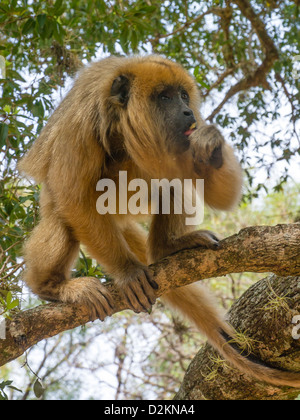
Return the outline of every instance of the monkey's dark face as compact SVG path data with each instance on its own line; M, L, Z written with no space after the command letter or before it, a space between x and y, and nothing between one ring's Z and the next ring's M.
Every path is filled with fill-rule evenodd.
M153 160L161 161L162 152L166 152L173 156L177 156L187 151L191 145L189 137L196 128L196 122L198 110L198 92L195 82L184 69L168 60L155 57L150 59L140 59L129 66L124 66L124 71L119 73L119 76L114 79L110 88L110 95L109 100L115 113L114 120L119 122L117 129L124 142L124 148L131 154L143 156L152 154Z
M152 96L151 99L155 104L162 119L162 124L166 127L170 143L169 146L170 150L175 153L182 153L188 149L190 145L189 137L196 128L196 120L193 112L189 105L190 100L188 92L181 86L166 85L156 90Z

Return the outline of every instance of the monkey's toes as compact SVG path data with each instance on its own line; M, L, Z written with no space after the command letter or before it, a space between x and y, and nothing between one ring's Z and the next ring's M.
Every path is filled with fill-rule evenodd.
M82 277L73 279L64 283L60 288L58 300L66 303L83 305L88 308L90 319L92 321L99 318L103 321L107 316L111 316L114 312L114 301L109 291L98 279L91 277Z
M195 246L199 246L204 247L210 249L219 249L221 245L220 246L220 241L215 235L215 234L209 231L205 230L199 230L201 231L196 231L192 233L193 243L194 241Z
M156 300L156 296L155 292L158 288L157 283L153 279L150 270L141 268L137 268L134 273L131 273L126 279L122 281L120 288L125 299L128 304L130 309L137 313L144 312L148 312Z
M107 317L112 315L114 312L114 302L112 297L110 293L104 285L96 278L89 277L87 278L79 278L69 283L69 286L77 286L77 290L80 294L77 299L78 303L82 303L88 308L90 320L93 321L99 318L102 322Z
M111 316L114 312L114 302L110 294L103 285L102 286L100 282L100 288L99 285L95 288L93 292L88 295L86 299L86 306L88 307L90 314L90 320L93 321L99 318L102 322L107 317Z

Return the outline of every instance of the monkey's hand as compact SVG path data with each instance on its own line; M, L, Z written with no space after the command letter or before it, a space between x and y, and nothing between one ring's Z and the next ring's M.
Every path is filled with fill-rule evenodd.
M220 169L223 165L223 148L225 141L222 135L217 128L213 125L205 125L194 131L190 136L191 145L191 149L193 157L194 167L195 172L200 175L203 175L203 165L208 166L208 165L213 167L216 169Z
M130 309L137 313L144 312L148 312L156 300L155 290L159 289L157 283L152 279L152 274L148 268L149 267L141 265L136 265L127 270L123 275L117 277L116 281L119 288L122 294Z

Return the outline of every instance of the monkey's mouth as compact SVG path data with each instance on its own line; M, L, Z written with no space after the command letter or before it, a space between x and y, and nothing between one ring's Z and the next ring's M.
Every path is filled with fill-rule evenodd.
M189 137L196 129L197 128L196 123L193 123L189 128L184 134L185 136Z

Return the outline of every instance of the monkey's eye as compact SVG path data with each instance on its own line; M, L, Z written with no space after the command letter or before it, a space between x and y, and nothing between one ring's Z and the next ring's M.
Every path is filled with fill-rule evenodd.
M181 94L181 98L185 101L188 101L189 99L189 94L188 96L187 92L183 91Z
M172 99L170 95L164 92L159 95L159 96L162 101L167 101Z

